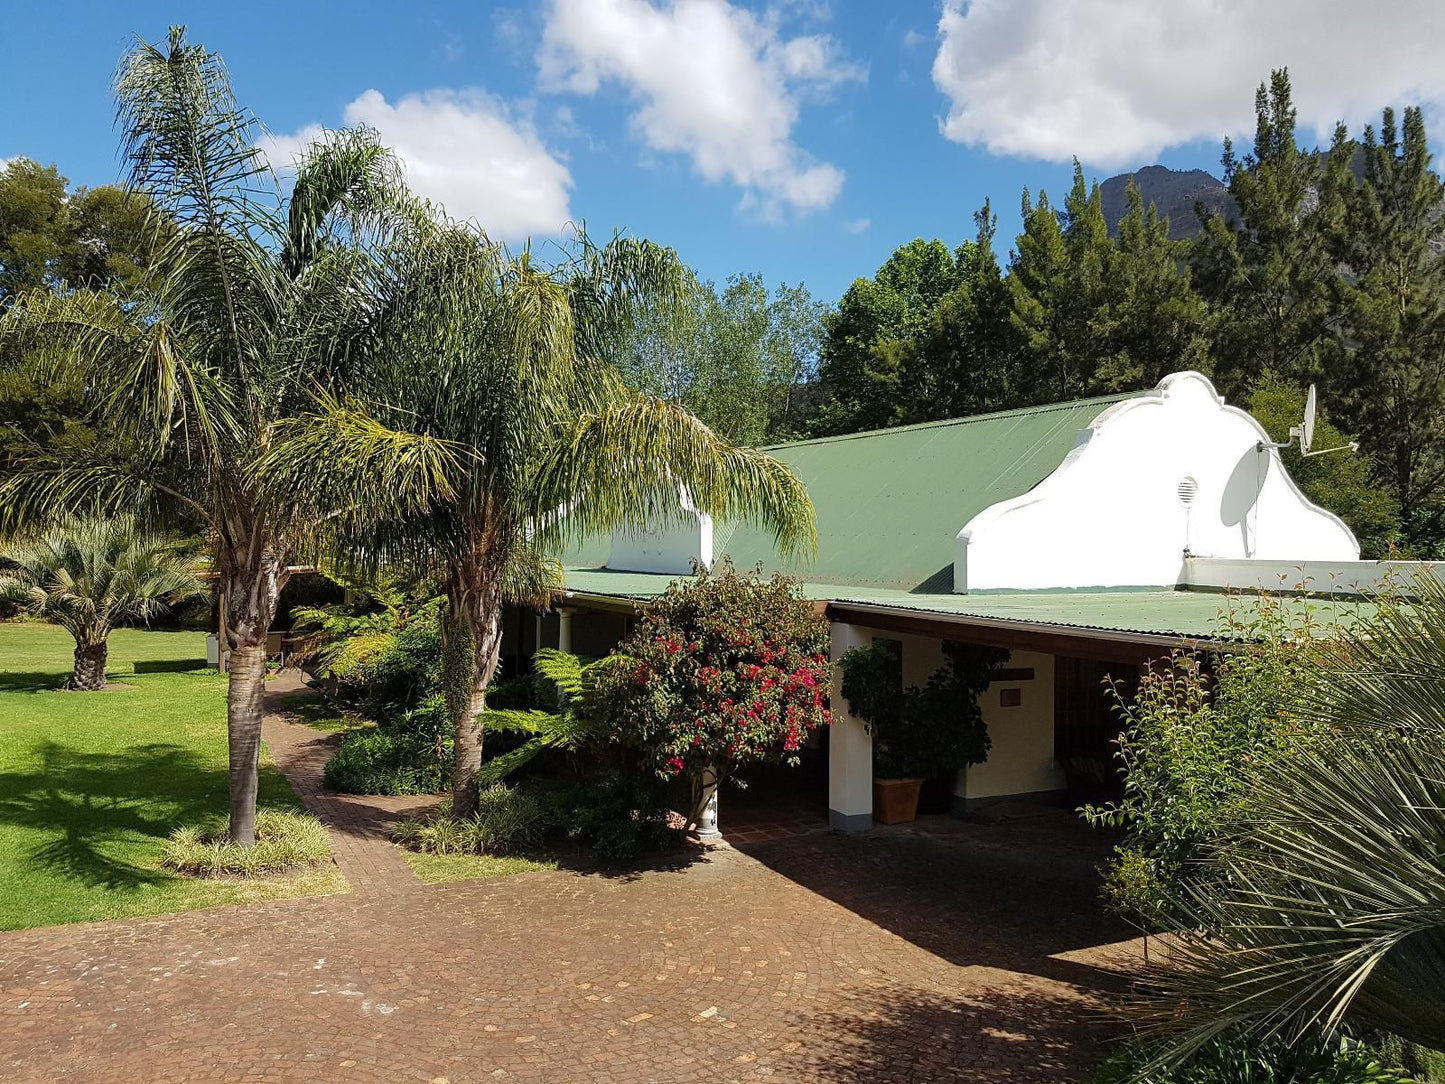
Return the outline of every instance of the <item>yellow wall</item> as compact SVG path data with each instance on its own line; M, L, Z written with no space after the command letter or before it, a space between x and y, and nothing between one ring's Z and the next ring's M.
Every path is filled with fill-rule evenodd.
M986 762L961 771L956 794L971 801L1004 795L1032 793L1061 789L1065 786L1064 775L1054 762L1054 656L1016 650L1005 667L1012 669L1029 667L1035 671L1032 682L993 682L980 699L993 746ZM1021 690L1021 705L1014 707L1000 707L1000 690L1013 688Z

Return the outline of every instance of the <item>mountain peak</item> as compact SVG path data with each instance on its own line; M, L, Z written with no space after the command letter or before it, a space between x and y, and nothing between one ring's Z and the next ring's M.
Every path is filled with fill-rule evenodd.
M1206 214L1219 213L1229 218L1237 217L1237 207L1223 182L1203 169L1175 170L1159 164L1150 164L1128 173L1113 176L1100 184L1104 215L1111 235L1116 234L1119 222L1127 212L1127 187L1131 176L1141 193L1146 207L1153 202L1161 216L1169 218L1171 239L1179 240L1191 239L1203 229L1196 210L1196 204L1202 205Z

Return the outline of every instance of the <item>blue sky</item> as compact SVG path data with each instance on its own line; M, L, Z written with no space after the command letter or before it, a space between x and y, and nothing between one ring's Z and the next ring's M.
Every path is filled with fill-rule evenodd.
M1438 63L1445 4L1397 0L1373 8L1340 0L1276 0L1264 14L1246 0L835 0L549 0L538 4L386 3L37 3L9 0L0 47L0 158L24 155L59 166L74 182L97 185L119 176L109 76L134 33L159 41L174 21L227 58L240 97L273 132L272 160L285 163L310 129L361 120L373 124L404 153L414 185L507 238L548 235L570 216L600 234L618 227L671 245L707 278L758 270L770 281L802 282L832 302L855 276L869 274L897 244L919 235L955 242L972 234L971 214L988 195L1000 217L1000 248L1006 250L1017 227L1020 186L1063 192L1075 153L1096 178L1153 162L1217 172L1221 136L1250 128L1253 86L1278 64L1290 66L1306 131L1372 118L1388 102L1445 102L1445 67Z

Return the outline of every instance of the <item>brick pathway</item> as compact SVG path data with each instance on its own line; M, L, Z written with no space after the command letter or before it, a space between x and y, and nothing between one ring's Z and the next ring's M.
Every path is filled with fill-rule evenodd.
M279 709L279 699L306 689L296 671L286 671L267 683L267 712L263 724L263 740L305 807L316 815L329 827L337 864L355 892L364 895L397 893L420 887L420 882L389 840L391 827L399 820L425 812L439 801L431 796L362 796L338 794L323 790L323 769L341 739L341 734L320 732L291 720Z
M637 1084L648 1082L1080 1081L1098 1055L1100 991L1117 985L1135 950L1115 943L1127 932L1100 917L1092 867L1106 849L1069 820L879 830L864 838L821 833L686 856L622 877L564 869L497 879L221 908L168 917L0 934L0 1078L9 1081L505 1081Z

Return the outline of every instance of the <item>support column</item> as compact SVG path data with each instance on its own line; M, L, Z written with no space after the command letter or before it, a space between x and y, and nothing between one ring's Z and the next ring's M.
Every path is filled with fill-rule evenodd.
M871 644L871 638L851 624L834 623L831 628L830 657L835 664L832 669L830 700L833 721L829 737L829 822L833 828L849 831L864 831L873 827L872 786L873 781L872 740L861 719L853 714L841 691L841 672L836 663L847 650Z
M559 621L558 650L570 653L572 649L572 618L575 611L572 607L562 607L558 609Z

